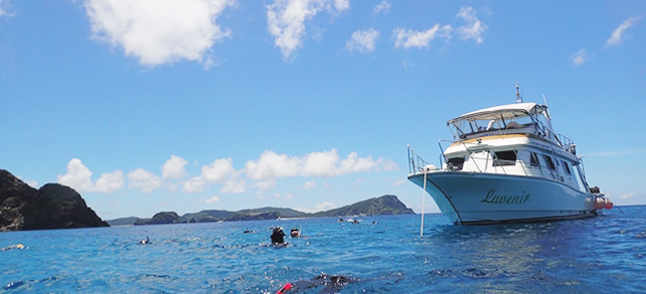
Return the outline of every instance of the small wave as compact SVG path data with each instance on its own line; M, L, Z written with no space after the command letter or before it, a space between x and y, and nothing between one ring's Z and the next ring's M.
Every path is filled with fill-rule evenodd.
M5 291L9 291L17 289L22 287L26 285L37 283L42 283L50 281L55 281L58 279L55 277L49 277L39 280L29 280L21 281L21 280L7 284L3 289Z

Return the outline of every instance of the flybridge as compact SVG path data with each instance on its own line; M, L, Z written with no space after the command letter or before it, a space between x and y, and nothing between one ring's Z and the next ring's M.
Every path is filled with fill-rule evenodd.
M519 103L492 107L468 113L448 121L447 123L456 141L477 137L492 135L519 134L534 134L554 141L556 138L551 125L551 118L546 106L533 103Z

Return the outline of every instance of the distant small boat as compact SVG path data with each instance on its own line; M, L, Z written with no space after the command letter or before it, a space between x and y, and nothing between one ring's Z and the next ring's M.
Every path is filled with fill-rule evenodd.
M611 209L613 205L597 187L590 187L586 179L582 159L576 155L576 146L572 140L553 131L548 106L534 103L523 103L517 88L517 103L478 110L462 115L447 122L453 134L453 140L440 140L442 166L438 168L420 157L408 146L409 172L408 179L424 189L431 195L444 215L457 225L467 225L542 221L583 218L598 215L603 208ZM442 143L449 143L448 147L444 150Z

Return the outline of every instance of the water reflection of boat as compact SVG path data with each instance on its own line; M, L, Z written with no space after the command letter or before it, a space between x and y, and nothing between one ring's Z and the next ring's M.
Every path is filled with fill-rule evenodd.
M422 159L409 147L409 180L422 187L431 195L444 215L455 224L482 224L542 221L596 216L602 208L612 208L612 203L595 187L590 187L587 182L581 158L576 155L576 146L572 140L554 132L547 106L534 103L523 103L518 91L516 104L497 106L468 113L446 122L453 134L453 140L440 140L442 166L438 168ZM448 141L447 149L442 148Z

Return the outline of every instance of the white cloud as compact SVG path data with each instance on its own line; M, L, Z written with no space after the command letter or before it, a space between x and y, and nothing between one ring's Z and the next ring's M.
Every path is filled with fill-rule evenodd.
M317 205L316 204L315 211L322 211L331 209L336 208L336 204L335 206L334 203L330 202L325 202Z
M607 41L605 46L606 48L613 45L617 45L621 44L624 38L623 36L625 31L629 28L633 26L640 18L638 17L630 17L614 30L611 36Z
M141 64L147 66L155 66L167 63L172 63L184 59L191 61L198 61L208 68L213 62L208 52L214 43L230 36L231 32L227 29L223 30L214 22L226 7L233 4L234 0L140 0L136 1L126 0L85 0L84 5L91 24L92 38L107 42L112 46L123 48L126 56L132 56L138 59Z
M225 159L217 159L209 165L202 167L202 172L201 177L209 182L223 182L230 177L236 175L236 171L233 167L231 158L227 158Z
M370 156L360 158L356 152L351 152L345 159L341 160L335 148L328 151L318 152L312 152L302 157L291 157L285 154L280 155L272 151L264 151L259 160L251 160L246 163L245 171L248 177L255 180L271 180L283 177L294 177L298 176L307 177L332 177L352 173L377 171L382 168L383 159L374 159Z
M351 37L351 39L347 41L346 45L346 49L351 52L356 50L362 53L365 53L374 51L376 42L378 40L380 33L372 28L364 31L359 30L354 32Z
M275 0L273 4L267 6L267 13L268 29L270 33L275 39L275 46L279 47L284 58L287 59L297 48L302 47L302 40L305 35L305 22L312 19L319 13L325 10L332 14L338 14L350 8L349 1L345 0Z
M314 181L308 181L304 184L303 189L306 190L313 188L317 186L317 183Z
M441 28L438 23L431 28L425 31L418 31L410 29L406 29L398 28L393 31L396 39L395 44L395 48L402 48L406 49L413 48L427 48L430 42L436 38L436 36L441 36L450 37L451 27L447 25Z
M572 56L572 62L575 66L579 66L584 64L588 59L587 52L586 54L586 49L582 49L580 50Z
M224 186L221 190L222 193L235 193L239 194L240 193L244 193L246 190L246 186L245 181L227 181Z
M123 188L125 184L125 181L123 173L121 170L110 173L103 173L100 177L96 182L95 189L94 187L94 192L112 193Z
M206 203L215 203L220 201L220 198L217 196L212 196L212 197L205 200L203 201Z
M391 8L391 4L385 0L383 1L374 7L373 12L375 15L381 12L382 12L385 14L389 13Z
M200 177L195 177L185 182L183 186L182 191L186 193L191 193L200 192L204 190L204 185L205 187L206 183L204 179Z
M203 191L204 187L207 183L220 183L227 182L222 192L227 191L227 193L240 193L241 189L244 193L244 183L233 184L229 182L232 179L236 178L239 173L233 167L231 158L227 158L225 159L217 159L211 164L203 166L201 172L201 176L195 177L184 183L182 191L188 193L200 192Z
M170 159L166 161L162 167L162 175L164 179L178 179L186 176L186 172L184 167L188 162L181 157L172 154Z
M25 180L21 177L20 176L16 176L17 178L21 180L28 185L33 188L38 189L39 187L38 182L35 180ZM1 3L1 0L0 1Z
M477 18L474 9L471 7L462 7L456 16L456 17L463 18L468 24L464 26L460 27L456 29L462 40L467 40L472 39L476 41L476 43L481 44L483 41L482 34L489 28Z
M23 181L31 187L37 189L39 188L38 182L35 180L25 180L27 181Z
M85 192L95 192L110 193L123 188L124 184L123 174L121 171L117 171L110 173L103 173L96 184L91 180L92 172L84 165L80 159L74 158L67 163L67 174L57 176L57 181L61 184L71 187L80 193Z
M291 158L284 154L280 155L272 151L266 150L261 156L259 160L250 160L245 165L245 170L248 177L255 180L280 178L281 177L288 177L297 176L300 170L302 164L302 160L296 156Z
M312 213L321 211L328 210L336 208L336 204L335 206L332 202L326 202L316 205L314 209L300 207L296 207L294 208L295 210L307 213Z
M164 186L164 184L161 178L146 170L142 168L138 168L128 173L127 177L130 182L128 188L141 190L144 193L149 193Z
M407 181L403 179L401 180L396 181L393 183L393 187L394 187L405 184Z
M259 189L261 191L266 191L274 187L275 185L275 180L266 180L262 181L259 181L255 183L252 187Z
M9 1L7 0L0 0L0 17L7 16L12 16L12 14L8 12L7 8L8 6Z
M631 192L629 193L623 194L618 197L620 199L628 199L633 197L637 194L635 192Z
M456 15L456 17L465 20L467 24L454 29L450 24L444 25L436 24L430 29L423 31L419 31L410 29L400 28L393 30L393 34L395 38L395 48L402 48L406 49L413 48L428 48L431 41L438 37L444 37L447 41L451 39L454 32L457 33L461 40L466 41L473 39L480 45L483 41L482 35L489 28L476 17L475 10L471 7L462 7Z

